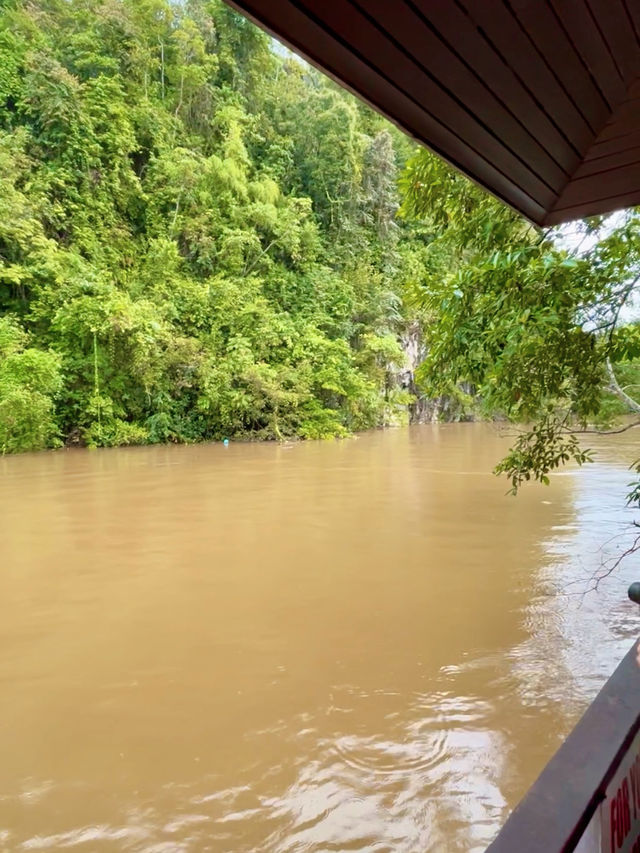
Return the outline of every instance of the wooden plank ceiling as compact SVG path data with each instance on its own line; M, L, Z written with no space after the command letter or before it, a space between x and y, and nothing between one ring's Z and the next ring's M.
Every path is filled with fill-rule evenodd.
M640 0L230 0L234 6L441 156L538 225L548 225L640 204Z

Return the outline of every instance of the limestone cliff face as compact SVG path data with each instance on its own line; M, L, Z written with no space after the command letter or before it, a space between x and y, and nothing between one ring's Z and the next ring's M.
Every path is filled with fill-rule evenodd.
M441 421L450 422L474 420L473 416L466 412L460 402L453 397L445 396L430 399L422 394L416 383L415 374L417 369L426 356L427 350L422 329L417 321L409 326L401 337L401 344L406 357L406 366L398 372L397 377L398 385L416 398L415 402L409 406L409 421L413 424L427 423ZM473 393L471 388L464 386L461 390L468 395Z

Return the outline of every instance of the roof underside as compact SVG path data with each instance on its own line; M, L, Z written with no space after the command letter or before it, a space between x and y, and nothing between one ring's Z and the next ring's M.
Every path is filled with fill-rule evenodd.
M549 225L640 204L640 0L231 0L231 4L384 114L390 120L538 225Z

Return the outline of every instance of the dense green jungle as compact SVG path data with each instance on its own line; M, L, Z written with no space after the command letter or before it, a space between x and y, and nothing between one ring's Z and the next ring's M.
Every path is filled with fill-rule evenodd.
M378 115L217 0L1 0L0 5L0 451L7 453L68 445L99 446L229 439L328 438L425 417L501 417L540 424L504 470L516 479L581 455L567 426L634 410L625 389L639 379L640 334L633 324L619 328L623 304L633 295L640 231L634 212L612 225L603 217L580 224L581 237L566 245L533 227L413 142ZM573 251L587 239L587 251Z

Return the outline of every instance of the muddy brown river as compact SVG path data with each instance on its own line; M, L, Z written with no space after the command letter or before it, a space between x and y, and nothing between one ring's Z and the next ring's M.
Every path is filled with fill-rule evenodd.
M444 425L378 432L341 442L143 448L58 452L0 459L0 851L144 851L150 853L384 851L403 853L482 851L640 631L640 610L626 600L626 586L640 575L640 561L629 560L594 593L586 593L596 572L620 547L628 513L623 510L635 435L599 440L599 464L555 476L550 487L529 486L516 500L505 495L506 483L489 472L508 444L492 425Z

